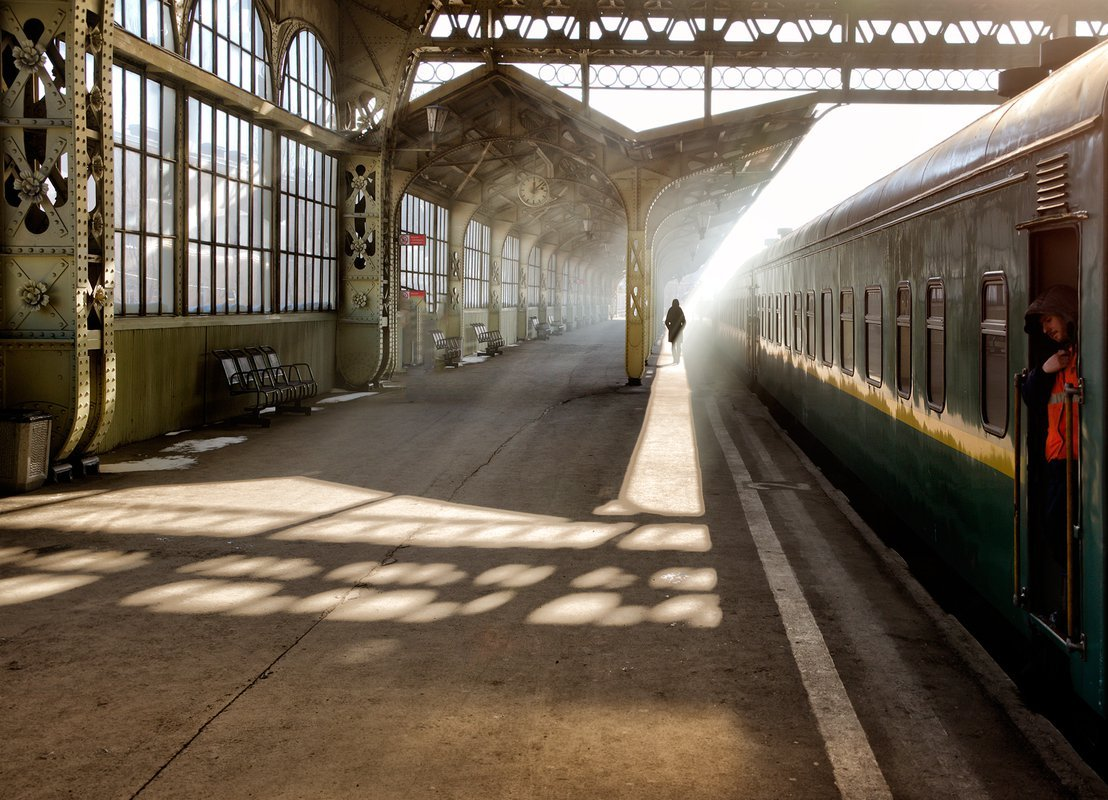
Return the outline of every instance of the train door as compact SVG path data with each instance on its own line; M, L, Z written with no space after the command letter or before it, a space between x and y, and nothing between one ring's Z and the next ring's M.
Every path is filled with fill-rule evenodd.
M1019 394L1023 407L1024 468L1016 480L1023 478L1023 501L1018 503L1026 549L1022 570L1017 559L1017 589L1026 609L1048 629L1072 647L1079 647L1081 622L1080 482L1079 460L1075 456L1081 383L1077 339L1080 330L1079 275L1079 232L1076 226L1032 231L1029 242L1029 296L1032 307L1075 317L1061 342L1038 315L1027 318L1027 363L1020 377ZM1052 355L1072 351L1078 377L1070 370L1050 371L1057 367L1058 361L1043 369Z

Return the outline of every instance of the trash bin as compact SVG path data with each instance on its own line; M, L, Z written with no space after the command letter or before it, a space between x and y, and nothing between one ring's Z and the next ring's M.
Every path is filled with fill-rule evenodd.
M38 488L45 482L48 472L52 415L43 412L16 409L12 410L0 410L0 493L13 493L30 491Z

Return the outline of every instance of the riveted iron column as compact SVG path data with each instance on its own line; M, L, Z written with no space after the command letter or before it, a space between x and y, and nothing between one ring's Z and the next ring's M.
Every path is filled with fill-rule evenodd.
M3 233L0 255L0 405L46 411L54 415L52 457L59 461L78 451L95 453L111 421L115 403L115 358L113 332L114 251L109 221L112 208L111 81L113 2L53 2L38 0L0 5L0 22L4 35L4 60L14 71L0 102L5 183L15 188L0 203L0 229Z
M627 250L626 301L626 360L625 364L629 382L634 385L640 384L644 372L648 351L647 343L650 314L648 269L644 230L629 231Z
M388 322L388 300L384 280L381 191L379 186L380 158L373 156L358 155L348 157L341 166L346 192L342 213L340 302L341 316L338 325L336 348L337 370L347 384L356 387L365 387L383 370L387 356L385 328Z

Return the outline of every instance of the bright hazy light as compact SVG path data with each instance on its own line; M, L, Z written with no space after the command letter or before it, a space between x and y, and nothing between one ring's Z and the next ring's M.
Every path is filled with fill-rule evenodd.
M765 247L766 241L777 237L780 229L795 229L897 169L986 113L993 106L857 105L821 109L822 117L795 150L773 181L762 190L751 209L742 217L700 277L700 285L713 286Z

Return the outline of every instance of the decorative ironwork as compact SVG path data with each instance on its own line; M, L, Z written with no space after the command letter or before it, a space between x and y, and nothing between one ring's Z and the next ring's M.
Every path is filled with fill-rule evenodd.
M428 31L430 46L415 75L413 97L486 62L492 53L497 61L532 68L545 83L573 92L587 92L589 88L721 91L811 91L849 97L882 91L923 93L996 93L997 71L1036 62L1042 41L1066 35L1104 37L1108 31L1098 0L1065 0L1045 14L1025 19L1026 11L978 7L970 15L959 1L929 3L925 16L882 8L881 19L855 13L838 2L780 2L772 5L734 0L720 0L701 12L681 2L631 3L622 0L570 6L560 0L469 2L455 0L434 16ZM906 57L913 59L911 70L902 66Z

